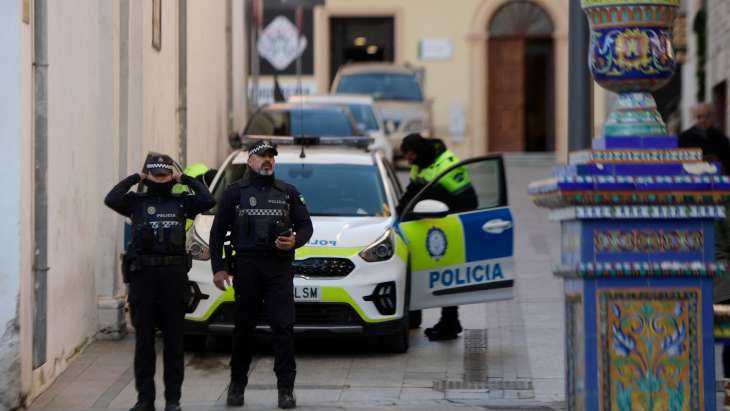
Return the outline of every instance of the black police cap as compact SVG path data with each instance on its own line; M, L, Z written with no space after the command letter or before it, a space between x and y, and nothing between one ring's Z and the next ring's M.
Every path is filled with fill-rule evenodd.
M278 155L278 152L276 144L274 144L267 140L258 140L249 146L248 150L249 154L261 155L268 151L272 151L274 156Z
M173 174L174 167L173 166L174 162L168 155L156 153L151 153L146 157L144 168L145 168L145 172L156 176L163 175L169 175Z

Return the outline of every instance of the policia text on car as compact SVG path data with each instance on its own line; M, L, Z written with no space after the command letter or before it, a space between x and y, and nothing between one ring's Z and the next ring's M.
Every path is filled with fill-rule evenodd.
M409 184L398 205L397 209L399 216L403 212L408 203L427 185L455 164L460 161L456 155L445 147L442 141L438 139L427 139L418 134L410 134L404 138L401 147L401 151L411 165ZM422 198L434 199L444 202L449 208L449 213L461 212L475 209L478 204L476 193L469 178L467 170L462 166L453 170L439 180L439 184L433 186ZM458 307L442 307L441 318L435 326L425 330L426 335L431 341L455 339L462 330L458 317ZM420 316L420 312L413 312L412 317Z
M296 406L293 390L296 371L293 346L294 304L293 268L294 250L306 244L312 235L313 227L302 197L294 187L274 178L276 147L268 141L259 140L249 147L248 169L242 178L227 188L222 196L210 233L210 249L215 286L223 290L230 284L229 273L233 274L236 308L230 383L227 400L228 405L241 406L244 402L244 391L248 381L247 375L251 361L253 331L256 325L257 309L262 300L270 321L275 359L274 369L277 378L279 408L292 408ZM226 259L230 267L223 260L223 246L227 231L231 231L231 244L236 256Z
M131 411L143 411L154 410L155 390L154 378L155 368L155 331L158 327L162 331L164 342L164 372L166 411L180 410L179 404L184 371L183 328L186 305L189 291L187 273L191 265L191 258L186 252L185 220L214 207L215 201L203 183L186 175L173 175L173 161L168 155L150 154L145 161L145 173L130 175L115 186L105 198L106 205L132 220L132 238L123 262L124 281L129 283L129 298L132 322L135 328L135 346L134 369L138 401ZM173 195L172 190L176 183L186 184L195 194L182 193ZM132 186L140 182L146 187L146 192L129 192Z

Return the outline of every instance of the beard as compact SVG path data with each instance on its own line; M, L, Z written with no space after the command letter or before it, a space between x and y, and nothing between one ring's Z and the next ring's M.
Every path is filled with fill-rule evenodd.
M272 165L271 164L271 163L266 162L260 165L262 166L257 170L253 170L258 174L264 176L270 176L274 174L274 170Z

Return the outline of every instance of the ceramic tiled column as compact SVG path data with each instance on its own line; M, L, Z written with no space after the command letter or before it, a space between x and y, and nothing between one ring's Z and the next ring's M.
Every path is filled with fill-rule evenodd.
M600 138L593 139L592 150L571 153L568 165L557 167L552 178L532 183L529 190L536 204L551 209L551 218L562 222L562 257L554 273L564 278L566 302L567 400L569 410L623 410L628 411L715 410L715 388L712 304L712 277L724 273L725 268L714 261L714 221L725 216L724 204L730 200L730 179L719 174L720 165L703 161L700 149L678 149L676 136L669 136L650 92L659 88L671 78L675 65L671 41L671 27L680 0L582 0L582 5L591 26L590 68L597 83L619 95L616 111L611 113Z

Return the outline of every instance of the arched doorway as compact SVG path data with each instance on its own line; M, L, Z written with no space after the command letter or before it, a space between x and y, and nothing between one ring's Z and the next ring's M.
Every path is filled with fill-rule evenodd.
M488 151L493 152L526 151L555 151L555 130L553 50L552 34L553 24L549 16L540 6L529 0L515 0L506 4L495 13L489 25L488 58Z

